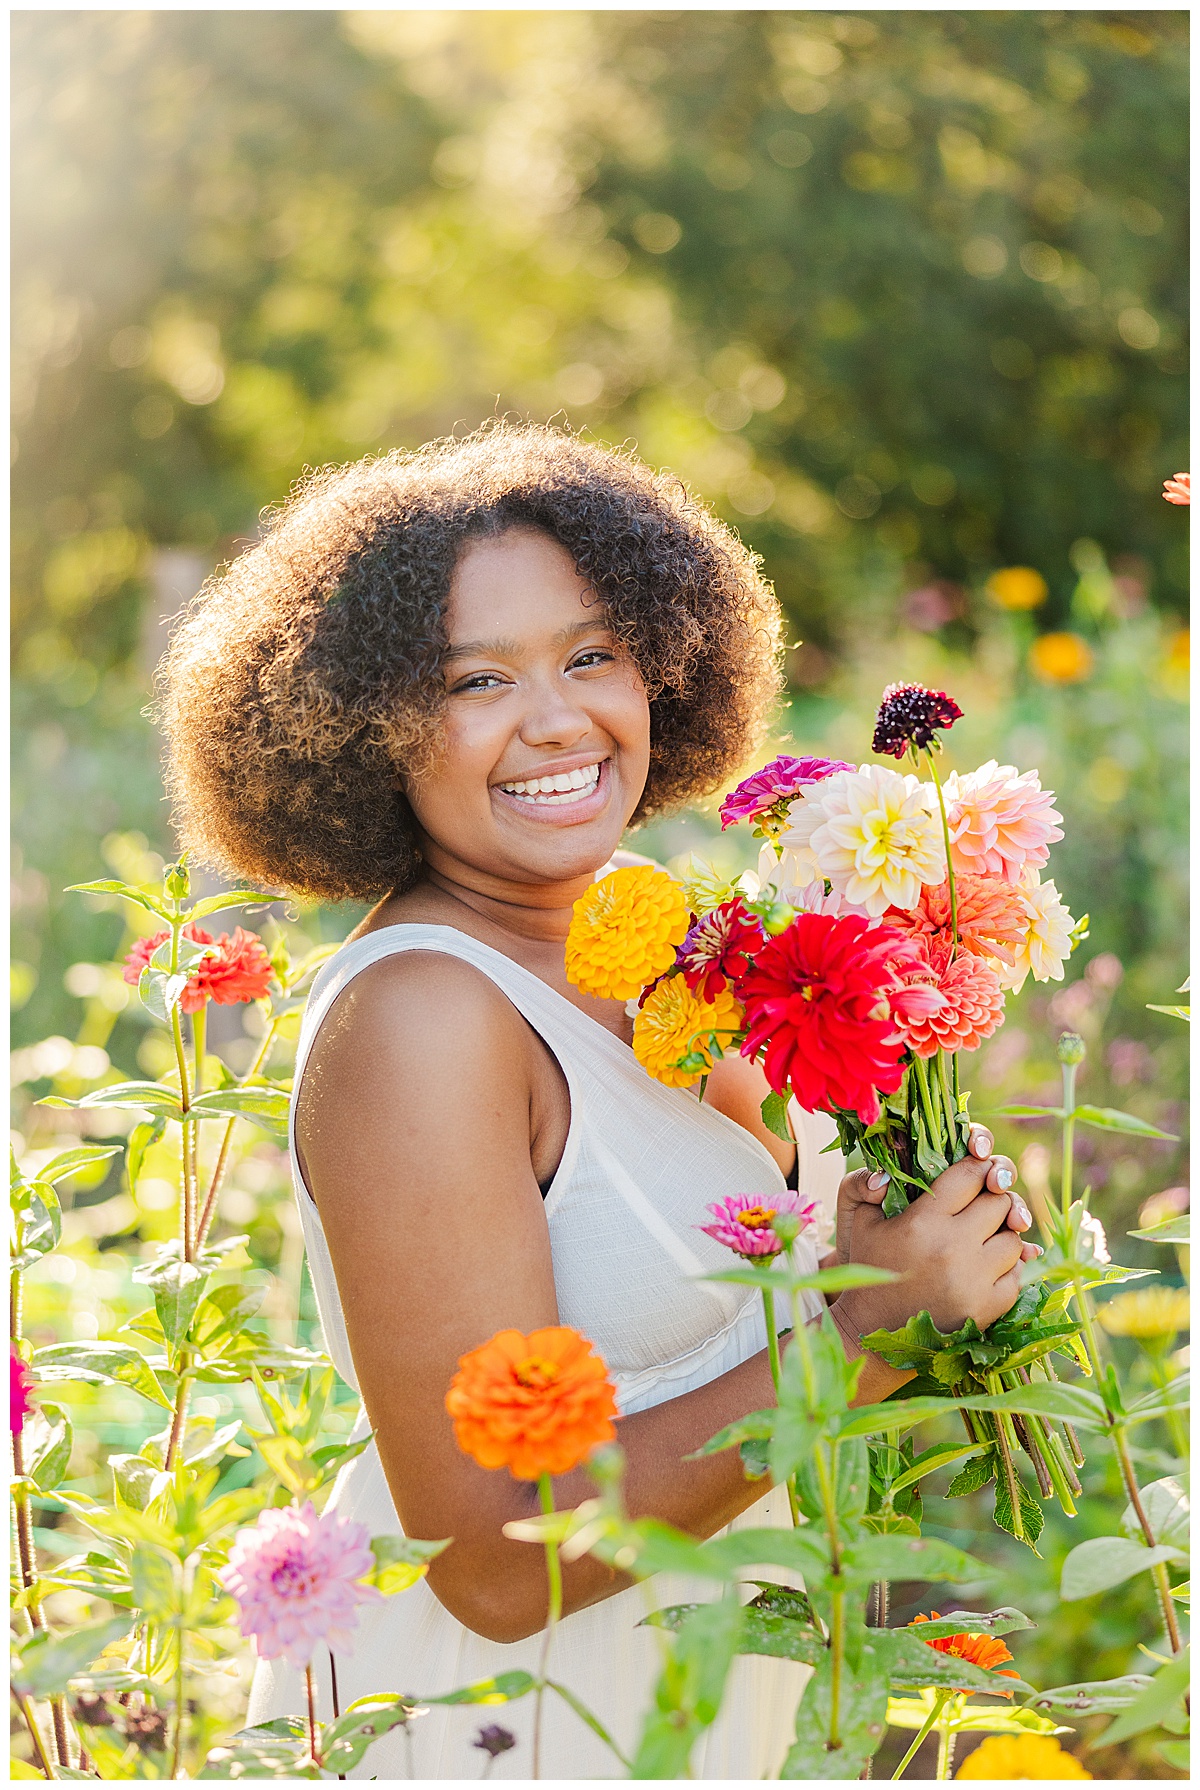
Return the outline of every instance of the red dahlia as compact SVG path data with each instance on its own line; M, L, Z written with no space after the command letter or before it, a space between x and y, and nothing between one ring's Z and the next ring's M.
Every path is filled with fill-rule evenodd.
M733 897L694 923L678 949L677 963L689 988L704 1002L713 1003L726 985L745 973L764 941L762 924L739 897Z
M895 1092L903 1078L905 1048L899 1025L939 1011L944 998L927 984L905 986L904 974L928 967L913 942L890 927L873 926L860 915L833 916L804 913L764 946L746 973L736 981L736 994L746 1009L747 1036L741 1053L761 1058L769 1084L780 1095L790 1089L804 1110L853 1110L864 1124L874 1123L881 1113L879 1094Z

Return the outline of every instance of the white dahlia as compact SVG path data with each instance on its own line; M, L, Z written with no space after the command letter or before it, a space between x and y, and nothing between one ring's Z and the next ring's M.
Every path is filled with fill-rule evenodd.
M846 900L876 918L892 906L909 910L917 904L923 884L939 884L947 875L944 844L934 789L916 778L876 765L861 765L857 771L841 771L815 784L790 809L790 827L779 836L781 847L812 852L818 870Z

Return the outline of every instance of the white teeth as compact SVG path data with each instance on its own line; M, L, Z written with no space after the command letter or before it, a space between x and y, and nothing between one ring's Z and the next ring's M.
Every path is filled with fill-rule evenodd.
M560 805L579 800L582 795L591 792L598 784L601 764L597 763L566 773L509 783L500 786L504 791L521 799L536 802L540 805Z

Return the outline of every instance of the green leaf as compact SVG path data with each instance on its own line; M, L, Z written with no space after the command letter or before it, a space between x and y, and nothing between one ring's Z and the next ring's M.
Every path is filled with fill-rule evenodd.
M546 1685L564 1700L576 1715L612 1752L627 1772L631 1770L631 1764L608 1731L595 1715L569 1688L554 1680L547 1678Z
M412 1587L427 1572L429 1562L451 1545L449 1539L441 1541L421 1541L397 1535L381 1535L373 1538L370 1544L376 1567L363 1579L387 1597Z
M24 1271L56 1247L61 1237L61 1209L53 1187L48 1182L29 1184L26 1190L21 1228L21 1248L12 1255L9 1270Z
M188 1334L188 1343L204 1354L218 1354L243 1331L244 1325L259 1309L265 1296L265 1287L252 1284L229 1284L212 1289L198 1306Z
M315 1778L320 1776L317 1766L302 1767L309 1754L307 1723L298 1717L283 1717L239 1731L232 1736L229 1744L211 1749L199 1776L202 1780L239 1779L244 1777Z
M1168 1133L1133 1115L1114 1109L1102 1108L1089 1105L1082 1105L1075 1108L1074 1117L1079 1121L1101 1129L1170 1141L1179 1141L1175 1135Z
M1036 1545L1044 1525L1044 1514L1040 1503L1033 1497L1020 1476L1014 1469L1021 1529L1019 1535L1014 1517L1008 1478L998 1460L995 1479L996 1490L993 1518L997 1526L1027 1546L1036 1556L1038 1552Z
M1125 1413L1126 1426L1132 1427L1153 1419L1165 1416L1171 1412L1186 1410L1190 1404L1190 1373L1185 1372L1172 1379L1166 1387L1157 1388L1130 1403Z
M27 1471L39 1491L44 1494L53 1490L67 1474L73 1445L73 1431L70 1419L64 1411L52 1404L42 1403L36 1419L26 1430L27 1446L30 1450L30 1462Z
M998 1451L994 1446L990 1446L976 1458L968 1462L952 1480L946 1494L948 1498L970 1495L983 1489L1000 1470L1000 1459Z
M744 1607L742 1628L737 1647L739 1653L788 1659L815 1666L825 1652L825 1644L809 1617L803 1621L759 1607L753 1602ZM677 1631L691 1614L701 1606L693 1603L670 1606L644 1619L644 1625Z
M126 1172L131 1193L135 1193L145 1156L149 1149L161 1139L165 1132L167 1120L161 1115L155 1119L140 1122L134 1126L129 1136L126 1159Z
M929 1474L967 1455L973 1455L988 1447L986 1443L975 1442L956 1445L936 1445L928 1449L915 1459L911 1467L891 1482L888 1489L892 1495L916 1483Z
M180 1259L178 1241L173 1241L164 1248L153 1262L139 1266L133 1271L132 1278L135 1282L149 1287L153 1294L156 1310L167 1345L172 1351L180 1348L186 1339L209 1278L208 1270L197 1263Z
M1153 1534L1159 1544L1176 1547L1186 1551L1190 1548L1190 1498L1184 1475L1160 1478L1139 1490L1139 1498ZM1121 1526L1126 1535L1140 1540L1143 1533L1131 1503L1126 1506L1121 1518Z
M708 1568L707 1576L729 1579L739 1569L754 1566L769 1566L785 1568L816 1580L827 1571L829 1561L828 1542L823 1534L811 1528L797 1529L772 1528L732 1530L704 1544L697 1550L701 1560Z
M48 1162L39 1167L34 1178L37 1182L48 1182L54 1185L121 1152L121 1145L83 1145L61 1152Z
M1190 1649L1185 1649L1155 1674L1148 1685L1135 1700L1104 1732L1093 1745L1106 1748L1161 1724L1171 1716L1188 1691L1190 1679Z
M987 1117L1028 1118L1063 1118L1067 1115L1061 1107L1046 1107L1017 1104L989 1110L982 1116Z
M858 1779L883 1740L887 1719L888 1691L887 1671L889 1644L880 1640L881 1630L863 1644L853 1669L842 1671L838 1712L839 1747L833 1752L827 1747L832 1701L832 1658L827 1652L805 1688L796 1713L796 1740L786 1756L780 1775L783 1780L824 1781Z
M144 1356L132 1346L111 1342L54 1344L34 1352L33 1363L35 1374L42 1383L78 1381L90 1384L125 1384L155 1403L170 1410L172 1402L164 1393Z
M322 1764L326 1773L346 1774L358 1764L375 1740L408 1720L417 1705L399 1694L359 1698L339 1719L323 1727L321 1737Z
M924 1637L925 1623L917 1627L882 1631L873 1637L875 1646L888 1657L889 1684L892 1690L920 1689L929 1686L944 1690L958 1690L1010 1697L1016 1689L1029 1689L1019 1677L1007 1678L935 1649L929 1644L933 1637ZM967 1624L962 1624L956 1632L969 1632Z
M421 1696L418 1700L421 1704L458 1706L463 1705L497 1704L517 1700L536 1688L537 1681L528 1671L514 1670L498 1674L453 1691L435 1696Z
M201 900L189 909L185 917L187 923L194 923L210 915L232 907L269 904L274 898L257 890L241 888Z
M102 879L94 882L67 886L64 892L74 892L118 895L128 901L155 915L169 924L172 917L170 909L162 900L142 889L117 879Z
M1190 1023L1190 1006L1176 1005L1160 1005L1147 1003L1147 1010L1155 1011L1174 1018Z
M1126 1233L1135 1238L1162 1243L1190 1245L1190 1213L1184 1213L1169 1218L1151 1227L1132 1230Z
M94 1090L78 1099L69 1099L58 1096L46 1096L36 1104L57 1108L106 1109L135 1108L178 1120L183 1116L178 1092L157 1082L128 1081L109 1084Z
M146 1542L139 1542L134 1547L130 1567L131 1586L135 1603L155 1620L170 1620L179 1611L181 1591L176 1562L162 1550Z
M130 1616L124 1615L74 1629L61 1636L52 1636L48 1630L34 1631L15 1648L12 1684L22 1695L38 1698L54 1696L63 1692L72 1678L89 1667L109 1644L128 1633L130 1626Z
M1063 1601L1076 1601L1120 1584L1161 1562L1182 1560L1186 1557L1178 1547L1161 1545L1151 1548L1129 1538L1112 1536L1097 1538L1079 1543L1067 1556L1063 1565L1060 1595Z
M1190 1741L1185 1739L1177 1741L1164 1741L1157 1744L1156 1750L1162 1759L1170 1766L1185 1773L1189 1773L1191 1761ZM1186 1010L1179 1009L1174 1011L1180 1016L1186 1016Z
M674 1636L669 1657L656 1686L654 1700L642 1730L631 1773L634 1778L675 1779L687 1776L691 1752L701 1733L712 1724L719 1710L728 1672L737 1651L743 1613L735 1599L729 1598L695 1607Z
M858 1407L850 1411L837 1427L838 1439L877 1434L913 1426L928 1419L945 1417L955 1409L949 1397L920 1396L906 1399L900 1398L872 1405Z
M1002 1607L992 1612L956 1611L947 1616L924 1621L912 1629L919 1639L926 1642L962 1633L980 1634L992 1637L1000 1637L1011 1632L1033 1630L1037 1625L1016 1608Z
M858 1583L869 1583L878 1580L925 1580L955 1582L990 1576L989 1568L965 1552L939 1539L927 1537L912 1539L903 1535L868 1535L860 1536L844 1554L846 1572Z
M1060 1382L1038 1382L1026 1387L1019 1387L1003 1393L974 1395L956 1401L966 1410L1032 1414L1067 1421L1079 1428L1097 1430L1105 1429L1107 1421L1103 1402L1097 1393L1083 1387Z
M286 1134L291 1097L285 1090L269 1086L251 1085L214 1090L199 1096L192 1102L191 1113L199 1117L236 1117L248 1120L277 1135Z
M684 1458L697 1459L737 1446L748 1440L768 1440L773 1433L778 1413L775 1408L750 1413L719 1431L698 1450Z
M782 1268L760 1269L750 1267L722 1270L696 1277L704 1282L743 1285L761 1292L765 1288L783 1297L795 1292L812 1291L835 1294L852 1288L888 1284L899 1278L894 1272L864 1264L851 1263L804 1275L794 1275Z
M1062 1734L1071 1731L1026 1708L997 1703L992 1705L968 1704L958 1706L956 1714L952 1704L947 1711L949 1728L955 1733L969 1732ZM929 1689L918 1699L889 1699L887 1720L890 1726L914 1730L921 1728L932 1710L935 1693Z
M784 1141L793 1142L794 1138L787 1119L788 1097L771 1091L762 1102L760 1110L763 1122L767 1129Z
M1112 1713L1129 1707L1152 1680L1146 1674L1131 1674L1106 1681L1090 1681L1056 1688L1037 1694L1026 1700L1025 1707L1040 1711L1082 1715Z

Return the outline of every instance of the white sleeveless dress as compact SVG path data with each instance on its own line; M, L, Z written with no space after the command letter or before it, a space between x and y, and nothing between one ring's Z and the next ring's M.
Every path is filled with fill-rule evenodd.
M433 951L471 963L499 987L558 1060L569 1088L571 1116L563 1157L545 1199L560 1321L589 1337L610 1367L622 1415L644 1410L706 1384L766 1347L761 1300L747 1288L703 1283L698 1276L731 1265L730 1253L699 1231L707 1203L732 1193L776 1194L785 1184L771 1155L741 1127L684 1092L652 1081L626 1044L530 972L488 946L449 927L401 923L352 941L324 966L312 987L297 1052L296 1088L318 1029L339 994L363 969L399 951ZM513 1668L536 1672L540 1637L506 1645L485 1640L452 1617L424 1582L361 1613L353 1652L335 1655L339 1709L372 1692L437 1695ZM662 1575L564 1619L555 1636L550 1674L583 1698L630 1757L661 1666L661 1637L639 1625L648 1608L712 1597L712 1585ZM693 1753L693 1775L716 1780L775 1775L792 1738L792 1715L808 1669L786 1661L744 1655L735 1662L722 1712ZM351 1778L475 1778L486 1758L471 1745L482 1724L498 1722L517 1736L518 1746L495 1759L491 1778L529 1778L533 1699L499 1706L438 1707L375 1743ZM314 1292L330 1355L343 1379L358 1388L338 1290L320 1218L299 1172L292 1129L291 1158ZM542 1775L550 1779L624 1776L611 1751L555 1696L548 1693L543 1718ZM373 1444L340 1474L330 1504L374 1535L401 1531L377 1452ZM819 1153L835 1134L832 1122L792 1108L800 1149L799 1187L832 1208L843 1159ZM250 1724L304 1712L303 1676L283 1663L258 1664L247 1717ZM786 1498L773 1489L735 1521L734 1528L789 1524ZM330 1657L322 1650L316 1660L321 1720L333 1717ZM358 1437L371 1427L360 1412Z

